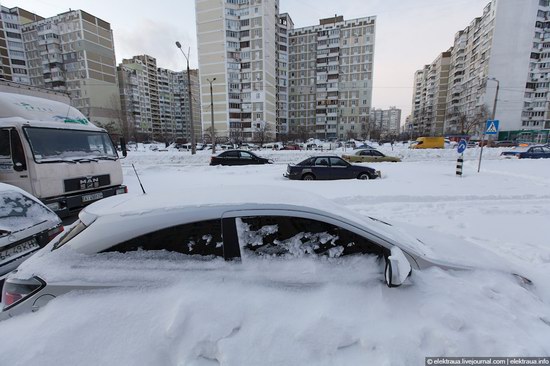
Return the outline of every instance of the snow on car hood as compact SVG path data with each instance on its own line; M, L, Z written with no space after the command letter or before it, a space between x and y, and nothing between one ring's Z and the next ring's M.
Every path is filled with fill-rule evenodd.
M376 230L376 231L398 243L400 248L425 260L444 267L487 269L509 271L513 271L513 265L508 261L497 254L478 245L454 236L440 233L436 231L401 222L384 221L371 217L366 217L362 220L369 221L368 225ZM418 263L421 268L427 265Z

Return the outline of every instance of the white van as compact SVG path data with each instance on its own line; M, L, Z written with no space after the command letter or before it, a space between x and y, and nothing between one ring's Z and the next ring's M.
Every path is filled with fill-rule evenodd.
M123 184L122 169L116 149L106 131L93 125L76 109L64 103L34 96L4 92L0 92L0 182L11 184L28 192L38 198L61 217L67 216L90 203L105 197L128 192Z

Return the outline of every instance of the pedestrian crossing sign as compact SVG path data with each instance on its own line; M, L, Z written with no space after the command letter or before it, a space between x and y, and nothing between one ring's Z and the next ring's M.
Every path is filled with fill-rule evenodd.
M486 121L486 125L485 134L488 135L495 135L498 133L499 127L499 120L488 120Z

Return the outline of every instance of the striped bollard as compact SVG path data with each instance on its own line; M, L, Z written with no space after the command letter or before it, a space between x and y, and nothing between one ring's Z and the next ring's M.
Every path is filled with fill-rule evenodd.
M456 175L458 176L462 176L463 172L463 157L462 153L458 159L457 158Z

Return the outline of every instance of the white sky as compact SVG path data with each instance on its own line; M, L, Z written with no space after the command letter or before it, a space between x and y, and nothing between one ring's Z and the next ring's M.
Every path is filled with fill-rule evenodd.
M410 113L414 72L435 59L439 53L451 47L456 32L465 27L476 17L482 15L482 9L490 0L280 0L280 11L289 13L297 27L316 25L320 18L342 15L347 19L377 15L374 73L373 107L380 108L395 106L402 109L402 120ZM135 55L148 54L156 58L158 66L176 70L185 67L185 60L174 44L178 39L184 48L191 47L191 67L197 67L196 34L194 0L159 0L155 1L123 0L0 0L0 4L9 7L18 6L47 18L70 9L82 9L110 23L114 33L117 62Z

